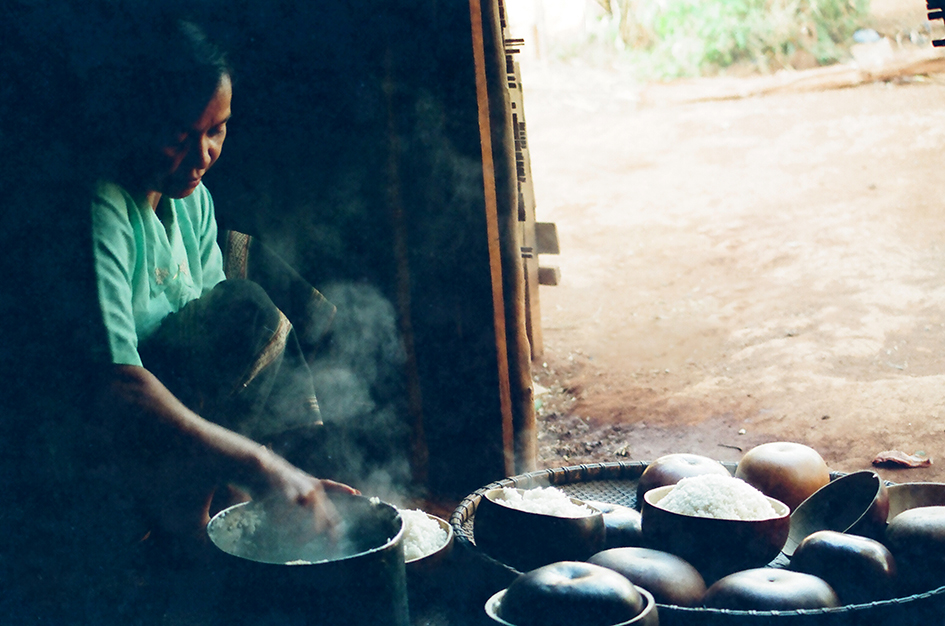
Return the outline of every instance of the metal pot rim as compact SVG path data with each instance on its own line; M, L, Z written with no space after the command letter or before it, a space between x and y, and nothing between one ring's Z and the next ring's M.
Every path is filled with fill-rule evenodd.
M215 548L229 557L242 561L258 564L262 566L269 565L280 567L303 567L313 565L322 565L352 561L384 551L402 542L405 531L406 525L397 508L390 504L377 499L354 495L345 495L341 496L333 494L332 498L348 498L368 501L369 506L382 506L393 511L394 517L399 523L399 527L396 533L382 544L362 551L336 558L324 559L302 563L288 563L254 559L228 551L221 547L214 538L213 530L226 516L234 511L253 505L254 501L239 503L229 507L215 514L207 525L206 530L208 538Z

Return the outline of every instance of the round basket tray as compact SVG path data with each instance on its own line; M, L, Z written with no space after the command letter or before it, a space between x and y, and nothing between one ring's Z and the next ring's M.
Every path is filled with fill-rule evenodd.
M477 549L472 533L476 510L483 493L493 488L506 487L525 489L554 485L572 497L585 500L593 500L637 508L636 488L639 478L647 466L647 462L614 462L574 466L537 471L501 480L486 486L467 496L454 511L450 519L458 548L475 559L497 589L507 586L520 572ZM927 626L941 623L945 608L945 586L924 593L882 601L826 609L786 611L743 611L658 605L660 626L700 626L707 625L734 626L772 623L857 626L871 624L891 624L907 626ZM769 567L784 567L788 560L782 556L770 563ZM724 463L733 472L735 465ZM833 473L832 479L843 474Z

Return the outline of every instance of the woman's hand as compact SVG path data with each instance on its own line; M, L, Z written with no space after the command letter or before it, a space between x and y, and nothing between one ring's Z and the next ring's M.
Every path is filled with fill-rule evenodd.
M341 521L337 511L326 494L330 492L358 495L359 491L347 485L330 480L318 479L292 465L281 457L263 448L261 465L262 493L257 494L257 498L266 499L271 512L286 518L290 525L295 526L294 521L301 530L311 530L316 533L332 533L336 531Z

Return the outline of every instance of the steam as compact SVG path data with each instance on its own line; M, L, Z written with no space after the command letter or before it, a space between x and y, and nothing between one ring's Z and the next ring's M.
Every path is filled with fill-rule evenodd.
M323 354L317 355L312 365L316 391L330 441L323 453L329 455L335 469L342 474L337 479L349 481L363 492L393 502L401 498L410 480L408 449L409 430L406 421L404 379L405 352L398 329L395 307L375 288L363 283L335 283L324 288L323 293L338 309L332 328L330 342Z

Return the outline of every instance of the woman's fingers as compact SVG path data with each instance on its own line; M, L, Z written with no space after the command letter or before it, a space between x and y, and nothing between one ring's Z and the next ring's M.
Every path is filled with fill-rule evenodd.
M326 533L336 539L340 537L340 528L342 520L336 508L327 497L323 495L315 500L314 505L315 532L320 533Z
M325 491L337 493L346 493L352 495L361 495L360 491L346 484L326 479L321 479L320 481Z
M306 526L318 533L338 534L338 529L342 521L337 509L328 497L326 492L347 493L357 492L346 485L332 481L319 480L297 469L298 473L287 482L288 491L294 491L294 496L287 493L287 500L294 503L300 507L297 512L306 517L308 521L303 521L303 527Z
M281 500L281 506L285 508L284 513L292 526L303 532L326 533L337 538L340 534L341 516L335 506L328 497L328 492L356 495L361 494L358 490L340 482L316 478L289 463L279 456L269 466L269 482L270 494Z

